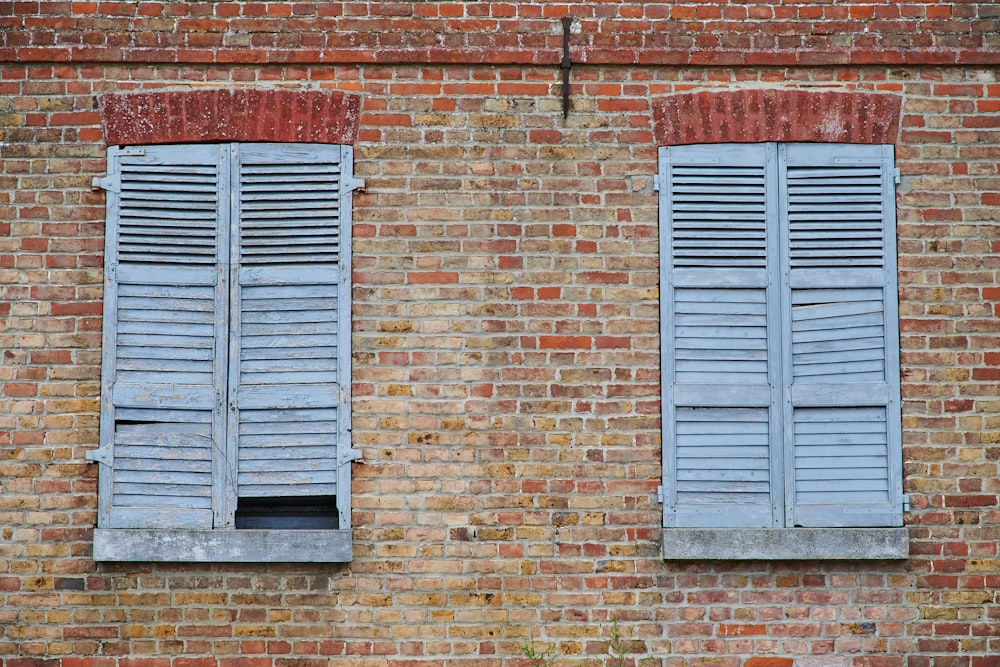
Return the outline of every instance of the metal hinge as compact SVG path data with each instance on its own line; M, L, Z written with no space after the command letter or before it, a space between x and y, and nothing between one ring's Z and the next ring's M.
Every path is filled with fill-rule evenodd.
M85 454L85 458L90 461L96 462L110 466L112 465L113 457L112 452L110 447L103 446L96 449L87 451Z
M657 487L657 501L661 504L665 504L665 496L664 487L661 485Z
M353 176L345 176L342 180L340 190L341 196L349 194L356 189L364 190L365 186L365 180L360 178L356 178Z
M338 444L338 465L345 465L353 461L361 459L363 455L362 451L351 447L350 427L348 426L346 432L342 432ZM339 401L342 413L348 413L349 409L350 393L351 389L349 384L347 385L339 385Z
M653 180L654 190L658 192L662 191L664 187L661 172L657 171L655 175Z
M110 169L109 173L103 177L94 177L92 180L92 189L101 189L119 194L121 191L120 171L116 171L119 165L119 159L122 157L146 157L146 148L125 147L119 148L112 147L108 153L108 162Z
M362 450L350 448L343 451L338 457L338 465L344 465L353 461L360 460L363 456Z
M895 168L893 169L893 173L894 183L897 184L897 185L901 183L901 172L899 168Z
M121 193L120 180L117 174L111 174L104 177L94 177L92 181L92 188L97 189L101 189L119 194Z
M903 494L902 499L903 512L909 512L911 509L911 500L909 494Z

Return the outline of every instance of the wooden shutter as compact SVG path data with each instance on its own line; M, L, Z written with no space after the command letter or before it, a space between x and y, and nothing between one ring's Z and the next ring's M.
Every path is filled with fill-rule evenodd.
M782 316L785 330L790 332L783 359L786 394L792 407L785 415L786 449L786 503L791 509L791 526L901 526L902 515L897 293L895 258L895 208L892 146L780 145L783 255L789 278L784 290Z
M661 148L661 272L661 347L663 378L665 523L669 526L721 526L770 527L780 520L781 485L773 482L780 473L780 451L775 451L777 389L768 360L778 356L777 340L771 327L778 313L772 277L776 240L767 220L774 218L774 201L767 196L773 174L764 145L716 145Z
M217 522L212 498L224 481L224 461L216 447L224 428L221 400L225 375L225 274L218 269L228 251L227 225L228 207L224 195L228 177L225 151L217 146L156 147L109 149L108 223L106 244L101 443L96 459L102 461L100 483L100 521L103 528L151 527L210 528Z
M349 390L349 274L346 262L350 247L349 226L345 225L341 200L344 177L340 146L252 144L239 146L233 176L238 202L233 226L238 256L234 262L232 336L229 386L231 399L230 436L237 455L239 497L337 496L340 490L338 449L349 448L347 397Z

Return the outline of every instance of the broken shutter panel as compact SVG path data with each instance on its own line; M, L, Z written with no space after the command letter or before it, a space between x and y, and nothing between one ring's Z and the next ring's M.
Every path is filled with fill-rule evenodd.
M104 337L104 374L102 392L102 448L112 454L103 458L101 486L101 526L113 528L143 527L208 528L214 525L213 486L218 459L213 449L223 430L221 404L224 376L225 283L217 264L229 245L221 220L229 219L224 195L228 177L223 152L218 146L152 147L109 150L109 171L119 176L119 187L108 193Z
M229 425L238 458L238 497L337 496L338 487L338 439L344 435L342 385L346 378L342 348L347 347L339 322L349 316L348 295L344 293L343 254L349 251L350 236L341 234L341 146L251 144L239 146L233 180L239 193L234 231L238 236L238 274L233 297L233 345L229 387L237 408Z
M672 526L773 526L781 487L772 485L777 463L772 451L775 392L768 361L777 351L773 336L769 336L769 321L777 311L769 286L775 246L767 221L773 213L768 195L768 154L763 145L676 146L662 149L661 256L667 264L661 291L662 348L664 376L665 525Z
M780 178L789 275L783 319L791 333L784 360L785 381L790 383L791 413L785 416L788 450L786 499L793 515L793 526L901 526L901 454L898 391L898 319L896 298L894 189L892 147L793 144L780 147Z

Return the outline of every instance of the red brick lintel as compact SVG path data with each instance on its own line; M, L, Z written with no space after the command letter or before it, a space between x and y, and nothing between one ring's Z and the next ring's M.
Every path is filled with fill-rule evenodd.
M357 139L360 120L361 101L359 96L340 91L246 90L209 89L205 90L102 95L100 101L105 143L109 145L124 145L236 141L251 142L303 142L352 145Z
M655 131L658 145L673 145L703 143L808 142L835 142L869 144L894 144L899 135L901 98L895 95L878 93L766 89L751 89L736 91L710 91L672 95L655 100L653 104Z

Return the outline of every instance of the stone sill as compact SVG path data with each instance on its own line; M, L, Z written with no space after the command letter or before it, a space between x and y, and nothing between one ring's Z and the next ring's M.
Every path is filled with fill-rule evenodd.
M711 528L707 529L663 528L663 559L668 560L904 560L909 554L908 530L903 527L889 528Z
M94 533L94 561L186 562L216 563L239 562L350 562L352 555L352 530L245 530L227 529L205 530L139 529L96 529Z

